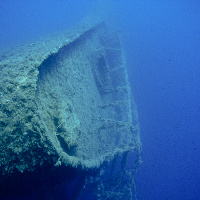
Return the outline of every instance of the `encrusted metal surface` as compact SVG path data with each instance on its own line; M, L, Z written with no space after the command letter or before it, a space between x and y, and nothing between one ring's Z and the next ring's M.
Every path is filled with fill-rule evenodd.
M97 19L86 18L83 22L69 32L56 35L2 52L0 55L0 125L0 163L2 174L11 173L16 169L22 172L25 170L34 170L36 166L51 163L58 167L61 163L66 165L70 165L74 167L90 168L97 167L103 162L113 159L115 155L138 148L140 144L139 139L139 127L136 107L134 103L131 99L131 93L129 85L122 39L120 33L109 33L103 20L99 18Z

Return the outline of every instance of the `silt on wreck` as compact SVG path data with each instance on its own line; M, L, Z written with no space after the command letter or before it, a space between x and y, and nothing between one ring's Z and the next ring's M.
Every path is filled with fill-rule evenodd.
M79 199L84 195L84 190L91 193L95 199L132 199L134 192L134 174L139 163L141 147L137 109L132 96L128 78L122 35L121 31L109 29L105 17L91 13L76 26L65 32L54 34L36 41L2 51L0 57L0 153L1 187L0 191L1 197L7 197L12 193L18 195L26 193L31 196L38 192L38 197L45 199L60 199L64 198ZM127 167L130 151L134 156L131 170ZM67 193L64 185L73 188ZM60 198L58 193L65 191Z

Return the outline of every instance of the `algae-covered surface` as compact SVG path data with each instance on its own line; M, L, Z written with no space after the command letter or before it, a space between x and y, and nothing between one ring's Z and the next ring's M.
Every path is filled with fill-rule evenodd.
M20 46L0 52L0 157L0 163L2 174L8 174L18 170L22 172L25 170L34 170L36 166L42 166L48 163L57 166L63 164L75 167L90 168L97 167L105 161L112 160L114 156L130 150L134 150L140 146L139 137L139 126L137 118L137 110L131 96L126 67L122 38L119 32L112 33L108 32L105 22L100 18L86 18L79 25L67 32L52 35L48 37Z

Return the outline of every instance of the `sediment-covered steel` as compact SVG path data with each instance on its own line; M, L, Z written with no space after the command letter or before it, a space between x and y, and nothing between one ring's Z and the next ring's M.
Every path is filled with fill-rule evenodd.
M139 126L137 118L137 111L131 98L131 94L126 67L125 58L121 35L120 33L109 33L104 22L100 19L92 20L87 18L75 28L69 32L56 35L2 52L0 56L0 150L0 163L2 174L10 173L17 169L22 172L25 170L34 170L35 166L51 163L58 167L61 163L75 167L89 168L98 167L102 162L111 160L114 156L130 150L134 150L140 145L139 138Z

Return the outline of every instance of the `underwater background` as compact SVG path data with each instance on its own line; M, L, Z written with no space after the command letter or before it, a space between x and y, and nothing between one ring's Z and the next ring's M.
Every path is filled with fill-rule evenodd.
M200 122L200 32L200 2L196 0L174 0L158 1L112 0L110 9L115 19L116 25L120 27L124 33L125 49L127 57L127 65L132 89L138 109L141 133L141 141L143 145L142 158L143 162L138 168L135 179L137 191L137 200L183 200L196 200L200 199ZM90 10L95 5L96 1L89 0L59 1L8 0L0 0L0 49L30 41L43 35L58 31L66 30L81 20Z
M132 1L122 6L124 10L123 14L124 22L124 32L128 33L127 50L127 59L131 84L138 108L141 133L141 140L143 144L143 151L142 156L143 164L139 166L136 180L136 184L139 200L179 200L183 199L192 200L196 200L200 199L200 173L199 169L200 163L200 97L199 93L200 89L200 19L200 1L174 0L176 1Z

